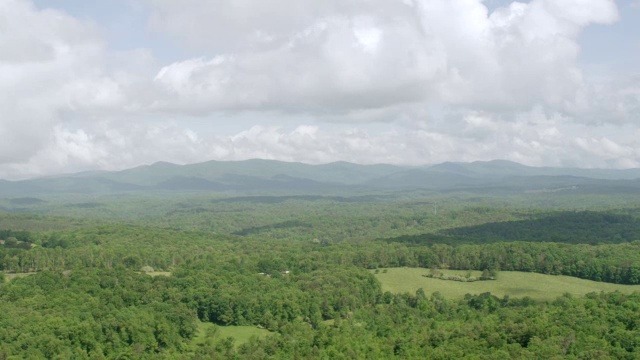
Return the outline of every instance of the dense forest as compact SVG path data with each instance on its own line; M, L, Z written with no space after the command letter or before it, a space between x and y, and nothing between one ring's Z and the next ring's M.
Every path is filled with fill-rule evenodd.
M640 293L591 293L581 297L568 293L550 302L515 295L498 297L488 293L471 293L462 298L448 298L431 289L420 289L413 294L384 291L373 270L401 267L468 270L515 271L567 276L617 284L640 285L640 210L625 197L578 196L566 198L565 207L558 207L539 197L481 197L465 194L431 196L418 191L412 193L317 196L284 195L238 196L184 194L85 198L53 196L41 201L17 201L20 210L0 214L0 358L66 359L143 358L157 359L376 358L520 358L637 359L640 355ZM225 330L248 325L269 333L240 342L225 335Z

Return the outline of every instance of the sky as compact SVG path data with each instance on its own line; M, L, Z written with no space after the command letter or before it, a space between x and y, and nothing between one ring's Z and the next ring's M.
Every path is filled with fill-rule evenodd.
M562 166L592 168L640 168L640 0L534 0L519 2L503 0L126 0L95 1L77 0L0 0L0 179L18 179L90 170L118 170L161 161L183 164L212 160L272 159L316 164L336 161L422 165L453 161L510 160L533 166Z

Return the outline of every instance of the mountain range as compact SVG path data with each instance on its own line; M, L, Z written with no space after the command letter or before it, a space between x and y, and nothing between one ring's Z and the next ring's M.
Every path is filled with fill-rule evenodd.
M481 161L468 163L448 162L430 166L409 167L383 164L367 165L339 162L317 165L269 160L254 159L243 161L213 161L184 165L161 162L120 171L96 171L16 181L0 180L0 196L6 197L27 196L31 194L90 193L98 194L132 192L174 192L197 191L245 193L276 192L293 192L316 193L361 190L411 190L420 189L441 192L461 191L497 193L576 191L599 192L640 192L640 169L619 170L541 167L532 167L505 160Z

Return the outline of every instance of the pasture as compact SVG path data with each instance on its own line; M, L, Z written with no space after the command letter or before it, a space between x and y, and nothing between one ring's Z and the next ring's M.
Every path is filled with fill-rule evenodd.
M212 323L197 321L197 330L196 335L193 339L193 344L197 345L206 343L209 338L215 341L231 337L235 339L234 343L236 347L248 342L251 337L255 336L259 338L264 337L272 333L268 330L252 326L220 326Z
M625 293L640 292L640 285L623 285L598 282L566 276L547 275L535 273L515 272L505 271L499 272L496 280L469 282L463 282L424 277L431 270L422 268L389 268L375 274L376 278L381 282L383 291L389 291L393 293L401 293L408 292L413 294L421 287L427 295L438 292L447 298L463 298L465 294L478 294L489 292L496 296L501 297L508 295L509 297L520 298L528 296L536 300L552 300L566 293L576 296L581 296L591 292L609 292L618 291ZM463 271L443 270L444 275L457 275L464 276L470 271ZM472 271L472 275L479 276L480 272Z

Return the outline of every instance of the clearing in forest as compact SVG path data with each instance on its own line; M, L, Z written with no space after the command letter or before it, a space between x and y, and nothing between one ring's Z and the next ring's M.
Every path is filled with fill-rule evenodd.
M212 323L197 321L197 333L193 340L194 345L205 344L210 337L214 341L231 337L235 339L234 343L236 347L248 342L251 337L255 336L261 338L273 333L265 329L263 329L253 326L220 326Z
M428 296L437 291L447 298L463 298L465 294L479 294L487 292L499 297L507 296L515 298L520 298L528 296L536 300L552 300L566 293L577 296L581 296L591 292L609 292L618 291L625 293L640 292L640 285L623 285L598 282L566 276L547 275L534 273L503 271L498 272L496 280L464 282L425 277L431 269L417 268L390 268L380 270L374 275L381 282L383 291L389 291L393 293L399 293L408 292L413 294L421 287ZM470 271L460 271L444 270L445 275L455 275L464 276ZM479 276L480 272L471 271L472 275Z

